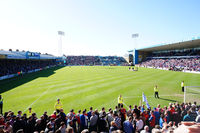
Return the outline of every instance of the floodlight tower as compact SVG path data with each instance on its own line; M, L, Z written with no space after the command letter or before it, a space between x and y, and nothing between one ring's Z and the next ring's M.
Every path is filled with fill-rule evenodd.
M135 40L134 49L137 49L137 39L139 36L139 34L137 33L133 34L132 33L132 38Z
M59 37L58 48L58 56L63 56L62 49L62 37L66 34L62 31L58 31L58 34L60 38Z
M133 34L132 33L132 37L135 41L133 53L133 64L137 64L138 62L138 53L136 49L137 49L137 39L139 36L139 34L137 33Z

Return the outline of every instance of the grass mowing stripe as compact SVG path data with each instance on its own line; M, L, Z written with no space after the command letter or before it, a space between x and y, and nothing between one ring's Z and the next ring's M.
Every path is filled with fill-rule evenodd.
M128 67L121 67L115 66L111 67L103 66L93 66L95 67L85 66L72 67L64 67L55 71L53 75L49 75L45 74L46 71L39 73L32 74L33 77L38 77L36 79L26 76L28 78L33 79L32 81L22 84L9 91L3 93L4 101L4 107L5 111L12 110L16 112L19 110L27 108L31 103L35 112L39 115L46 111L50 113L55 109L53 107L56 101L56 99L61 97L61 100L63 103L65 111L67 111L72 108L74 108L76 112L78 109L89 108L91 105L95 108L101 108L102 106L109 107L114 107L117 103L117 98L119 94L123 95L126 106L127 105L139 104L142 96L142 92L144 91L146 95L151 106L156 106L159 102L161 106L166 105L173 100L182 101L182 94L180 91L180 83L183 79L187 85L200 85L200 76L196 74L192 74L152 69L144 68L140 68L137 72L128 70ZM159 89L159 93L162 99L156 99L153 97L154 93L153 88L155 84L158 84ZM139 97L127 98L124 97L137 96ZM41 75L46 75L42 77L40 77ZM16 83L13 80L12 83Z

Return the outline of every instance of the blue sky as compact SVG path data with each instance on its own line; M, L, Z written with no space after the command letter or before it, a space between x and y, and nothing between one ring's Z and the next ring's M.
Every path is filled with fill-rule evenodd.
M200 7L199 9L200 1L198 0L0 0L0 49L8 50L9 48L23 50L46 53L57 55L59 39L57 31L61 30L65 32L65 36L62 38L63 50L62 48L63 54L70 55L116 55L121 56L125 55L127 51L136 47L138 48L149 47L158 44L175 42L185 40L189 40L193 37L200 36ZM136 39L130 38L133 33L139 33L139 37Z

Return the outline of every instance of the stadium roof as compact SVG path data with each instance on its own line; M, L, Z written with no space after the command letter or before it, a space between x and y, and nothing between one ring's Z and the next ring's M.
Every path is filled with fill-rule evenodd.
M140 51L151 52L156 51L169 50L184 49L189 48L193 48L200 47L200 39L195 39L197 40L192 40L188 41L175 43L171 44L164 45L151 47L148 48L138 49Z
M0 50L0 59L57 59L61 57L57 57L52 55L46 54L42 54L34 52L24 51L26 52L18 51L8 51ZM36 55L37 53L38 56L28 56L27 53L34 53L34 55Z

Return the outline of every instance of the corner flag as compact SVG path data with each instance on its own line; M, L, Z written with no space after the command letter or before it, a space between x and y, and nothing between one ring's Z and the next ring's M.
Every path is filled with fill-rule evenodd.
M146 97L144 93L142 95L143 102L147 102L146 103L147 108L150 108L150 105L149 105Z

